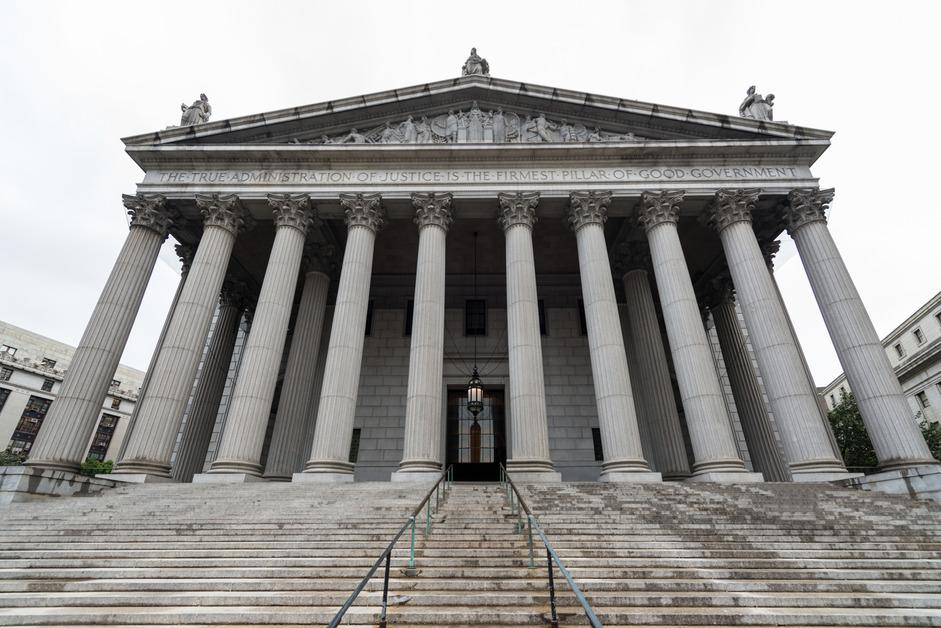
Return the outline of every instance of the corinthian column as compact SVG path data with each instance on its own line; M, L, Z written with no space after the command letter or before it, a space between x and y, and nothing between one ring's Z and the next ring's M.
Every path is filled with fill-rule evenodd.
M315 218L308 195L268 194L276 232L253 320L252 329L247 339L228 417L217 456L208 473L193 478L198 482L237 482L257 480L262 474L261 456L282 357L307 233Z
M653 472L644 458L624 344L603 228L611 193L577 192L571 194L568 220L576 236L581 282L598 416L604 454L601 481L624 481L641 482L660 481L662 474Z
M765 387L794 481L828 481L850 477L842 462L834 456L828 437L820 421L815 391L808 387L799 353L791 336L786 315L781 305L752 226L752 211L759 195L759 190L719 190L705 215L706 221L718 232Z
M634 243L631 251L618 261L624 272L623 277L629 334L637 365L636 377L642 390L636 392L642 400L651 442L652 456L657 469L665 479L676 480L688 478L690 471L678 412L675 401L670 375L647 270L649 255L643 243Z
M235 282L226 282L220 295L218 311L199 379L192 396L188 418L184 426L179 449L172 471L173 479L179 482L190 482L195 474L202 470L225 385L245 301L244 286Z
M313 442L310 457L303 473L294 474L293 481L349 482L353 480L354 465L349 462L349 456L361 367L375 239L384 221L380 194L340 194L340 202L345 211L348 233L341 273Z
M305 425L312 410L310 402L313 392L316 367L319 355L329 286L330 254L309 251L306 260L307 266L301 298L298 309L275 421L265 467L265 478L275 480L290 481L301 449L304 445Z
M507 316L507 335L509 359L511 456L506 466L520 481L559 481L562 475L553 470L549 449L545 393L532 234L539 197L538 193L500 194L498 198L500 206L498 221L505 233L506 249Z
M135 319L162 243L167 236L171 221L163 196L139 194L135 196L124 195L122 200L131 217L130 230L72 359L55 402L46 417L29 456L28 466L74 471L78 470L96 426L103 403Z
M416 210L415 222L419 229L419 242L410 354L403 457L398 469L392 476L392 481L412 481L436 478L441 472L440 449L442 410L442 394L445 294L445 254L446 236L451 220L451 194L412 194L412 202Z
M248 225L251 219L240 205L236 195L196 194L196 202L203 216L204 229L190 270L163 344L160 349L149 384L147 396L143 398L134 431L129 436L127 448L112 475L125 481L151 481L169 478L172 453L186 404L192 391L192 386L237 233Z
M826 225L826 210L834 195L834 190L796 189L788 195L789 204L784 214L788 232L794 240L819 307L863 419L882 469L887 470L936 464L914 419L912 411L902 393L899 382L854 284Z
M731 428L731 423L720 386L710 347L702 323L699 309L678 234L679 205L685 194L680 191L643 192L637 221L646 231L663 314L695 460L691 480L725 482L761 481L761 475L748 472L739 456Z

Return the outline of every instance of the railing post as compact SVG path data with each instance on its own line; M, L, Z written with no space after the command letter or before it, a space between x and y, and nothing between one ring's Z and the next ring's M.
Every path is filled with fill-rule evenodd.
M440 507L440 495L441 483L439 482L436 487L435 492L435 511L437 512Z
M410 570L414 570L415 566L415 530L416 524L414 516L411 516L410 519L410 548L408 568Z
M388 587L390 569L391 549L386 557L384 576L383 592L379 628L387 628L386 615L387 617ZM550 573L550 583L551 581L551 571ZM551 561L550 563L550 571L551 569Z
M553 573L553 563L551 553L547 546L546 551L548 567L548 579L550 598L550 607L551 615L550 628L558 628L558 619L556 606ZM383 614L385 607L385 599L383 605ZM382 628L384 627L384 621L381 627ZM387 575L388 573L388 566L387 568Z
M517 533L522 532L523 526L523 520L522 522L523 513L522 508L517 508Z
M529 564L529 568L531 569L535 568L534 559L534 553L533 538L532 534L533 522L533 516L529 515L527 518L528 524L528 544Z

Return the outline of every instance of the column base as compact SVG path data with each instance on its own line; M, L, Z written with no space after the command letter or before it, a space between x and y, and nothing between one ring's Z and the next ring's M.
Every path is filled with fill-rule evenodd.
M732 472L726 471L704 471L706 472L697 473L689 477L686 481L693 482L709 482L725 484L754 483L765 482L762 473L743 471L736 471Z
M291 482L292 478L291 475L267 475L267 474L261 477L266 481L279 482Z
M398 470L392 473L390 477L390 482L420 482L424 483L431 482L435 482L441 477L442 471L438 470L436 471L415 469L413 470Z
M66 471L59 470L35 468L24 466L0 467L0 504L28 501L56 496L88 495L109 488L113 488L115 483L99 476L92 477Z
M136 484L153 483L170 483L174 482L173 478L155 474L141 473L114 472L109 474L102 474L96 475L96 477L120 483Z
M228 460L218 459L211 464L208 473L231 474L244 474L258 476L262 476L263 470L260 464L236 460Z
M932 464L880 472L837 482L840 485L863 490L883 492L888 494L907 495L916 499L927 499L941 503L941 464Z
M541 460L523 460L518 459L506 461L506 469L511 475L511 479L516 482L561 482L561 473L555 471L550 461Z
M800 472L792 470L792 482L806 482L810 483L817 482L827 482L844 480L862 477L863 473L853 473L846 471L808 471Z
M610 471L603 471L599 478L601 482L647 483L655 483L662 482L663 479L661 474L657 472L647 471L623 471L614 470Z
M225 484L240 483L265 482L264 478L258 475L247 473L219 472L209 472L196 474L192 477L192 483L197 484Z
M111 475L136 475L143 474L156 477L171 478L170 465L144 460L122 460L115 465ZM120 480L123 481L134 481L132 480Z

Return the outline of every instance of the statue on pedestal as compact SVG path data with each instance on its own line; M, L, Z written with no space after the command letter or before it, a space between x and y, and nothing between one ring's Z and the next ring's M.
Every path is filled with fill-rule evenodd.
M473 75L478 75L489 76L489 65L486 60L477 55L476 48L471 48L470 55L465 63L462 67L462 76Z
M208 122L212 110L207 97L205 94L200 94L200 99L194 102L192 105L188 106L181 104L181 108L182 114L180 126L190 126L203 123Z
M739 110L740 117L750 118L758 120L762 120L773 121L773 108L774 94L769 94L767 98L763 98L762 95L757 93L755 86L749 86L746 97L741 104Z

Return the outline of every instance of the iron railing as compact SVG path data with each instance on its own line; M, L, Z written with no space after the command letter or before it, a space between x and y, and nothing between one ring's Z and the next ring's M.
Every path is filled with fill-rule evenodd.
M422 510L425 510L424 537L431 535L432 525L431 519L433 512L439 509L443 491L445 498L453 483L453 466L449 466L442 474L389 543L328 625L331 628L339 626L344 616L382 563L385 562L382 600L379 627L386 628L387 624L388 590L390 571L391 554L397 542L406 529L410 528L410 543L408 567L404 571L405 575L416 575L415 558L416 519L420 519Z
M550 628L558 628L558 617L555 594L554 571L553 562L557 566L583 609L589 624L594 628L602 628L603 626L561 559L555 551L538 522L505 468L501 462L500 467L500 482L505 486L507 499L510 505L511 513L517 515L517 531L521 534L526 527L528 542L529 568L535 568L535 561L533 535L534 531L545 547L548 572L548 584L550 599ZM526 517L525 524L523 520L524 512Z

